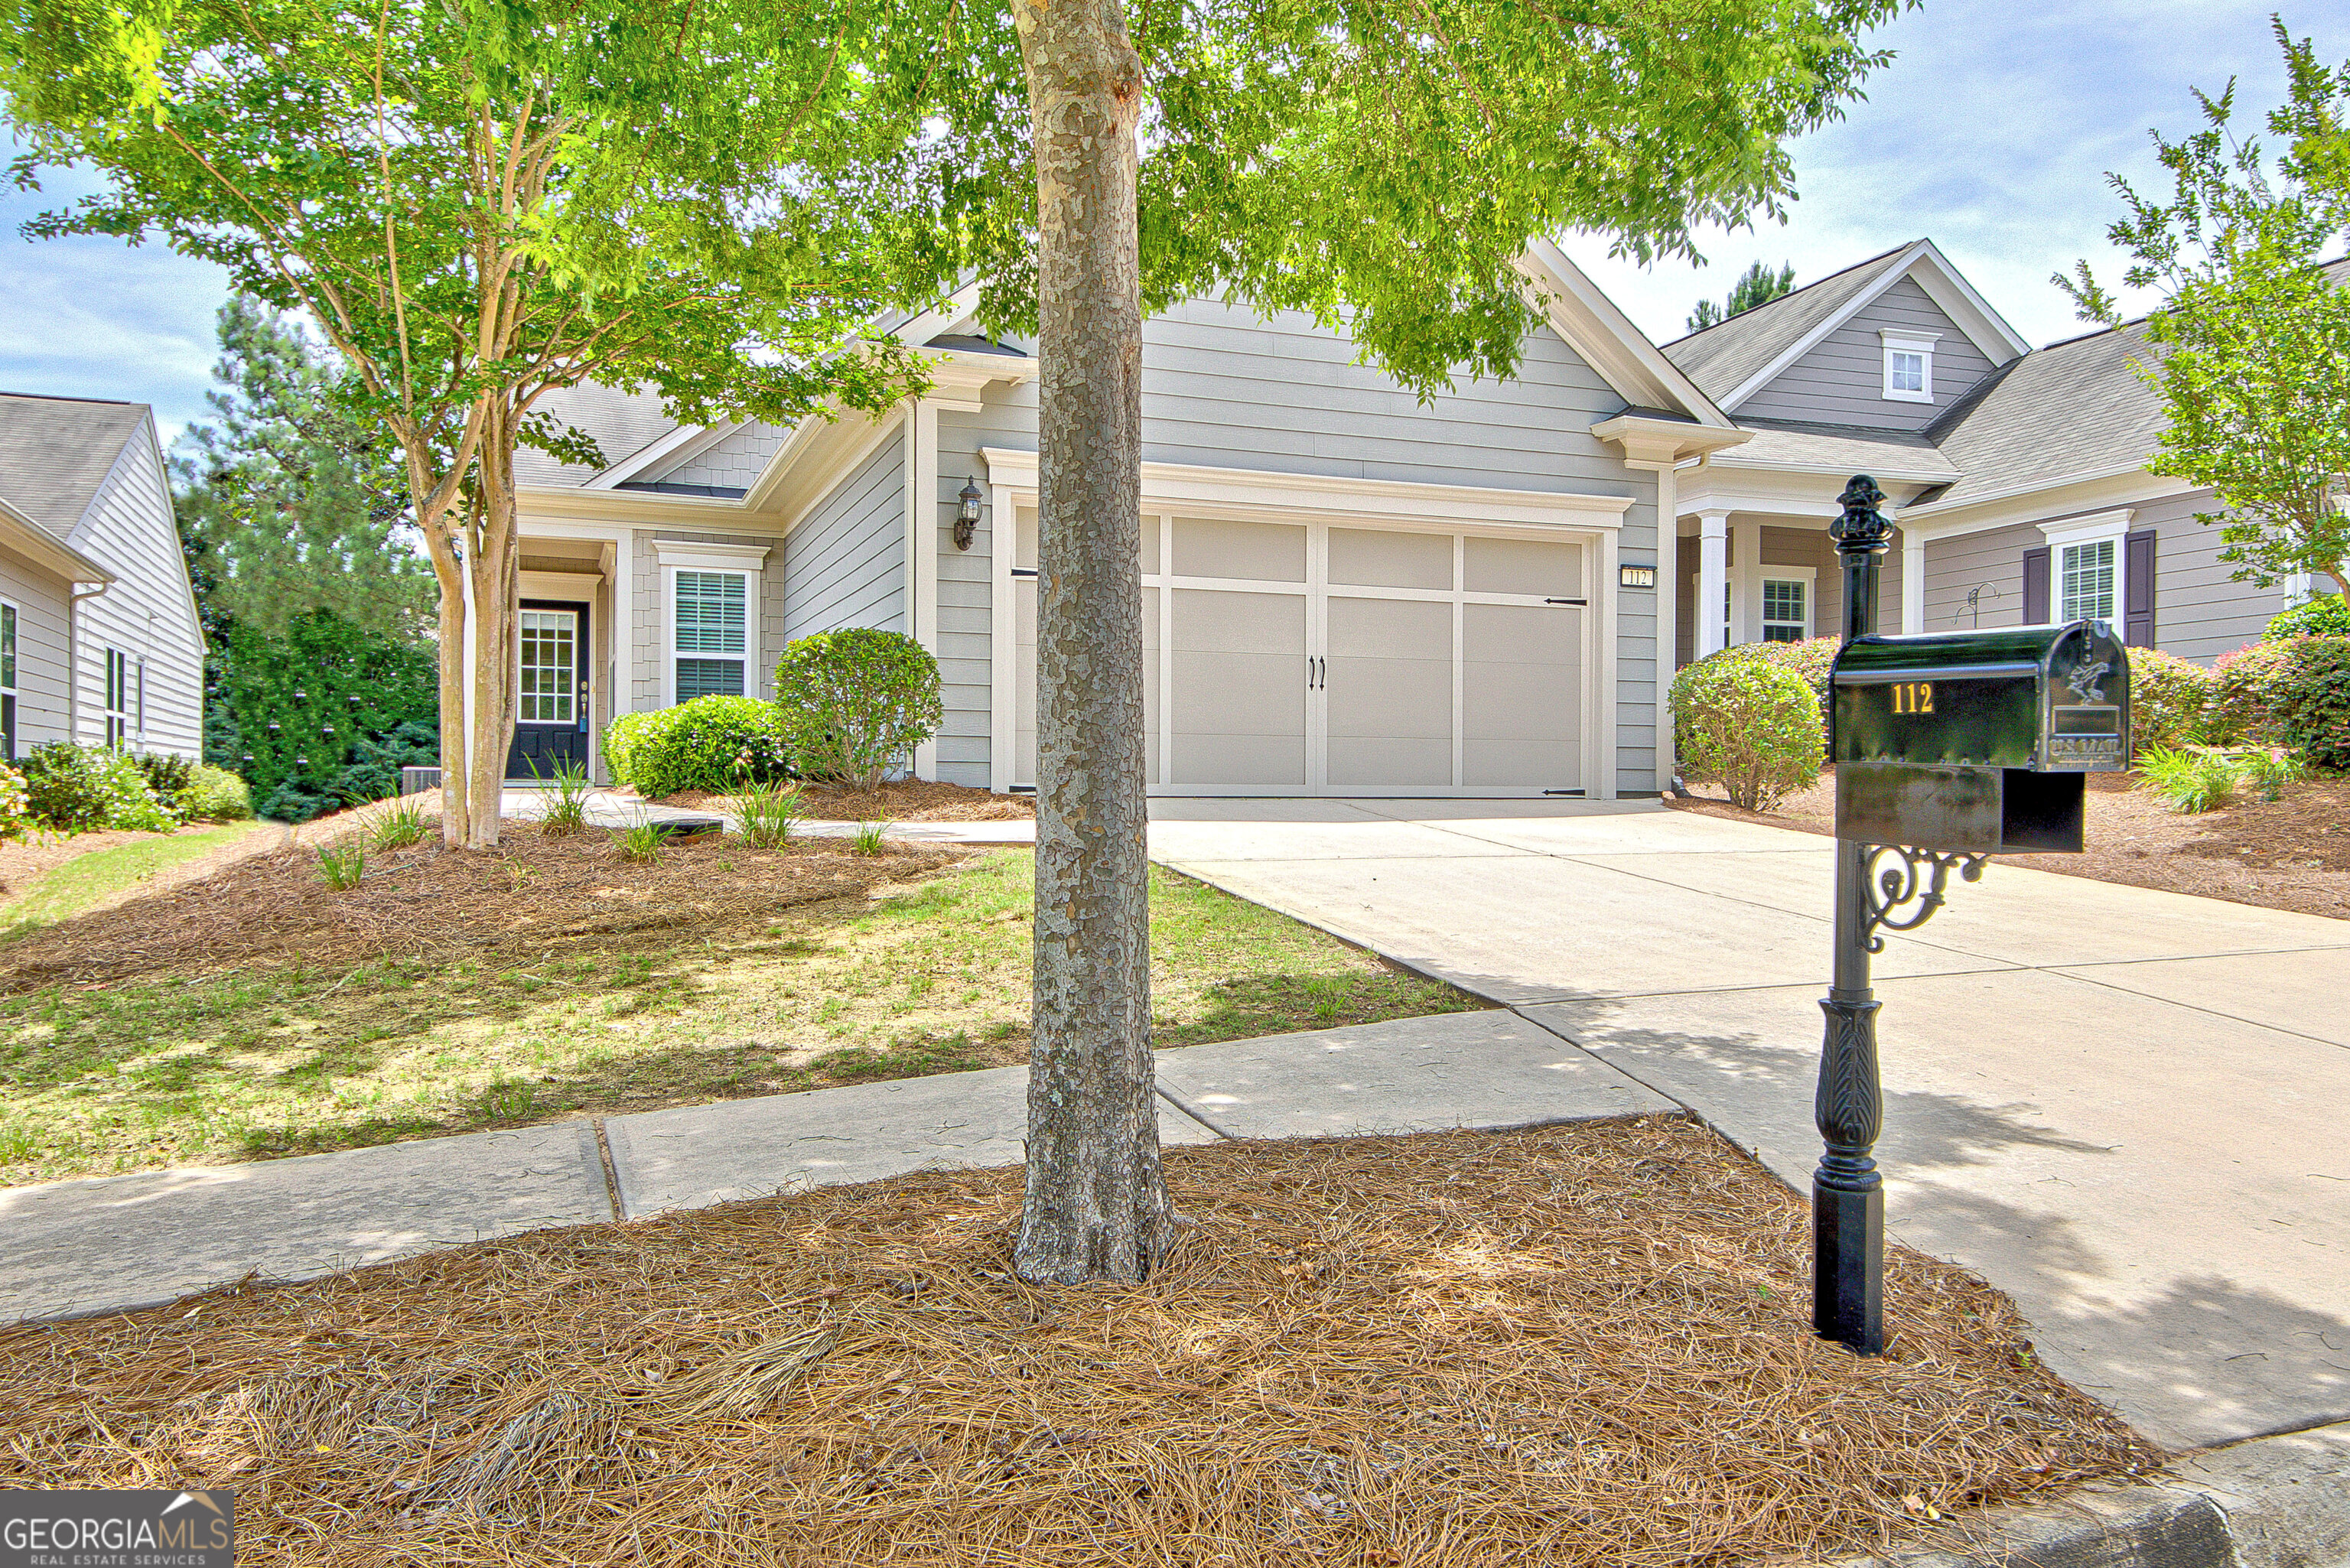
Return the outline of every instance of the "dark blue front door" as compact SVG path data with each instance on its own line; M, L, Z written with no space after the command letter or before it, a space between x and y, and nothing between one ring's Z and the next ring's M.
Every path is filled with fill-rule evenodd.
M588 758L589 606L582 603L524 599L519 607L516 630L516 722L505 774L512 779L550 779L566 764L585 768Z

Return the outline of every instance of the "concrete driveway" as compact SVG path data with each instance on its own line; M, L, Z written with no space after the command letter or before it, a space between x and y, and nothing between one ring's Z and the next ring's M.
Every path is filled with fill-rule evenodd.
M1886 1088L1888 1216L1901 1240L1973 1269L2009 1292L2033 1321L2042 1357L2162 1442L2202 1445L2350 1417L2350 923L1993 865L1916 936L1890 938L1877 964ZM1829 839L1627 803L1154 801L1151 853L1163 862L1509 1006L1700 1114L1803 1189L1819 1151L1810 1113L1829 960Z

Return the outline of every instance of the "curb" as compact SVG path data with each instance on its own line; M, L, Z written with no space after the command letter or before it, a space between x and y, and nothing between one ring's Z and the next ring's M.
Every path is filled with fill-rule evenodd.
M1949 1528L1934 1546L1840 1561L1835 1568L2350 1568L2350 1421L2189 1454L2175 1461L2171 1473L2152 1482L2092 1485L2046 1503L1991 1510Z

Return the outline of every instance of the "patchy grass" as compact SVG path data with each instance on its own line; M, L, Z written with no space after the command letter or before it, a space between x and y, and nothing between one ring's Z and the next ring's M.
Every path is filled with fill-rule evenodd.
M196 832L155 836L72 858L41 874L21 896L0 909L0 942L7 941L68 918L132 888L166 869L205 857L273 826L242 821Z
M95 985L52 983L0 1000L0 1182L10 1183L194 1162L263 1158L658 1106L991 1066L1026 1057L1033 856L1022 849L914 871L925 879L785 910L781 917L730 933L636 930L458 961L401 955L350 965L243 966L208 974L134 977ZM1473 1008L1464 993L1396 970L1320 932L1180 876L1153 869L1154 1030L1161 1047Z

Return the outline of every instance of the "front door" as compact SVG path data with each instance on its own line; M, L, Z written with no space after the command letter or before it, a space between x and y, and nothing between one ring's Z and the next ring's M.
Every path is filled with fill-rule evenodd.
M586 768L588 758L588 607L585 604L525 599L520 604L516 637L518 666L515 728L505 773L511 780L553 779L560 767Z

